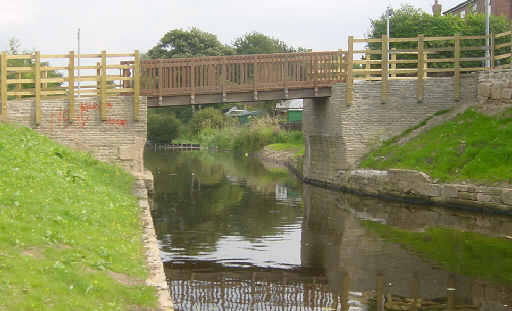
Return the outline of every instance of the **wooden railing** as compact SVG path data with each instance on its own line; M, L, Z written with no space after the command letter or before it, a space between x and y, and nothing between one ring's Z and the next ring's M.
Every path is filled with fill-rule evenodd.
M347 101L352 102L353 81L358 79L382 81L382 101L387 102L389 95L389 80L398 79L417 79L417 97L419 101L423 101L424 95L424 78L435 76L453 76L455 81L455 94L456 100L460 100L461 94L461 73L491 70L506 68L511 68L512 48L512 31L499 34L492 34L488 37L484 35L476 36L464 36L426 37L422 35L414 38L389 38L385 35L378 39L356 39L349 37L346 63L353 63L347 74ZM489 37L489 56L486 56L487 47L484 41ZM357 48L356 44L363 44L363 48Z
M345 76L343 64L344 52L340 51L333 52L293 53L207 57L172 59L145 60L141 62L141 72L142 94L148 96L173 96L186 95L191 96L191 103L194 103L194 95L201 94L222 93L221 94L240 92L253 92L256 101L258 97L258 92L277 90L284 90L285 98L289 89L310 88L316 89L320 87L330 86L335 83L344 81Z
M73 121L75 96L96 96L99 100L100 114L101 120L106 120L106 96L119 95L134 95L134 119L138 120L140 88L140 56L138 52L123 54L107 54L106 50L98 54L80 54L79 59L90 64L77 66L79 56L72 52L65 54L41 54L37 51L32 54L12 55L2 52L0 60L0 81L1 117L7 117L7 101L14 98L35 97L35 124L39 125L41 118L41 98L47 96L56 96L63 95L68 97L69 103L69 120ZM131 64L112 64L111 59L132 58ZM42 59L65 65L61 66L50 66L48 62L41 62ZM52 73L53 77L49 77L47 73ZM116 70L120 74L115 74Z
M417 79L417 99L423 102L424 94L424 82L426 78L438 76L452 76L455 80L455 96L458 101L461 96L461 73L490 70L511 67L512 49L512 31L507 33L473 36L464 36L426 37L421 35L414 38L387 38L357 39L349 37L347 51L342 51L228 56L146 60L141 62L142 80L142 94L153 97L174 96L190 96L190 103L194 104L195 96L199 94L222 94L224 99L227 93L246 92L254 92L254 100L258 100L258 92L282 90L285 99L289 89L329 87L338 82L347 82L347 103L352 102L354 80L371 80L382 81L382 101L387 103L389 96L389 80ZM486 54L487 49L485 41L488 37L490 42L488 58ZM487 60L491 65L485 65Z

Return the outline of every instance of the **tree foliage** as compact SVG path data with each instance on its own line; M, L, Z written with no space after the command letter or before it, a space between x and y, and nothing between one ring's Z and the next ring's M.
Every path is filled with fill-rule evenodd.
M160 39L159 43L147 52L147 56L154 59L157 58L174 58L181 57L204 56L214 56L229 55L233 54L233 49L227 45L223 45L218 39L216 35L206 32L204 32L197 28L192 28L189 30L175 29L168 32Z
M195 113L190 121L190 125L191 129L194 134L198 134L202 130L207 128L214 129L221 129L224 125L225 118L221 111L213 108L207 108Z
M464 36L485 35L485 16L481 14L470 14L463 18L454 15L434 16L410 5L403 5L400 9L394 10L390 20L390 37L394 38L415 37L421 34L434 37L445 36L453 36L457 34ZM368 38L380 38L386 34L386 12L380 18L371 20ZM491 16L491 32L498 33L506 32L510 29L510 25L504 17L499 17ZM453 40L445 41L425 41L425 48L437 48L453 46ZM390 48L405 49L417 49L417 42L405 42L403 43L392 43ZM481 39L479 40L461 40L461 46L485 46L485 40ZM482 50L478 51L462 51L461 57L484 57L485 52ZM448 58L453 57L453 52L442 52L429 55L429 58ZM461 62L461 67L477 67L481 65L480 61ZM431 63L428 67L449 67L454 64L442 63ZM368 46L373 50L381 50L381 43L372 43ZM398 59L415 59L415 55L410 54L408 55L399 55ZM398 64L397 68L415 67L415 64ZM380 59L380 55L372 55L372 59ZM502 43L503 39L496 40L496 44Z
M252 32L244 35L236 39L233 44L236 54L242 55L249 54L262 54L279 53L294 52L298 50L288 45L284 42L276 38L273 38L257 32Z
M169 111L155 112L151 110L148 113L148 139L153 143L169 143L171 142L180 135L180 129L182 124L176 117L173 113Z

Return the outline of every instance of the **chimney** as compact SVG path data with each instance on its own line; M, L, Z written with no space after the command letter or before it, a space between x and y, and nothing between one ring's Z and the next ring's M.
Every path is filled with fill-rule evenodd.
M442 5L438 3L438 0L435 0L435 2L433 6L432 7L433 15L436 16L441 16L442 9Z

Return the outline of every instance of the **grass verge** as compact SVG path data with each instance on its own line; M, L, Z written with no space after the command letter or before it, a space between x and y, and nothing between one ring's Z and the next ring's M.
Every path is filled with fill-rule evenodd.
M139 219L139 210L136 199L131 193L134 180L132 176L120 169L95 160L89 155L69 150L30 130L0 123L0 310L145 310L156 306L155 289L143 285L147 274L141 240L142 231Z
M424 232L412 232L369 221L362 222L367 228L376 233L384 239L399 244L409 250L420 253L427 258L439 263L444 268L455 273L476 277L480 277L501 282L512 283L512 246L510 241L503 238L498 238L482 235L477 233L457 231L452 229L440 228L432 228L428 229Z
M368 154L360 165L364 168L381 169L399 168L412 169L422 171L443 182L453 182L466 180L478 183L512 183L512 110L508 110L499 116L487 116L470 109L437 127L431 129L419 135L404 145L395 145L396 138L385 143L377 150Z

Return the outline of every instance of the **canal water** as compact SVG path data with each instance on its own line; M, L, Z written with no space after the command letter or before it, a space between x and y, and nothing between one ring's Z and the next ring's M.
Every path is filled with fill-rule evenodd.
M147 149L145 156L146 167L154 173L155 191L153 198L153 213L162 259L176 310L471 310L512 310L512 218L483 215L437 208L394 203L330 191L303 184L284 169L261 163L256 159L234 156L230 153L184 152L155 152Z

